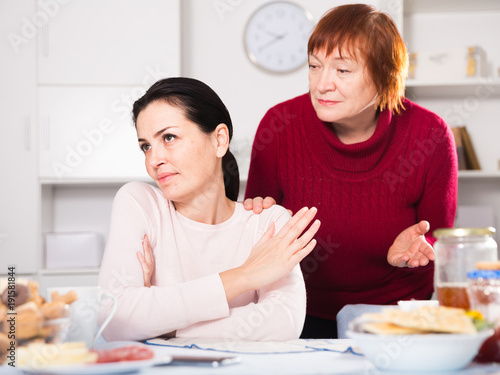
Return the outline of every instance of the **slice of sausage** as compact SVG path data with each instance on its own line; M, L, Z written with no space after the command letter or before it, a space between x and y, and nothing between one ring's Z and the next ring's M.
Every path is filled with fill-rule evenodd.
M102 363L117 362L126 361L145 360L154 358L154 353L151 349L141 346L125 346L117 348L102 350L94 350L98 355L97 363Z

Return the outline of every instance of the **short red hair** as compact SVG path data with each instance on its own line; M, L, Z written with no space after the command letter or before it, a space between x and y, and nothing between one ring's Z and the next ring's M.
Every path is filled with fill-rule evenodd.
M363 59L377 89L379 96L376 105L380 110L388 109L398 114L403 107L402 100L404 93L405 82L408 72L408 55L406 47L393 20L388 15L377 10L372 6L364 4L350 4L336 7L328 11L320 20L316 26L308 42L308 55L323 49L328 56L338 49L340 55L347 54L356 60Z

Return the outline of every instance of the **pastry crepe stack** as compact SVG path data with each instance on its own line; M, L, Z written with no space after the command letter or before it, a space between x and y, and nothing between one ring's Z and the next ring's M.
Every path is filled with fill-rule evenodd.
M36 342L23 347L19 347L17 351L17 365L21 368L28 368L38 370L43 370L50 366L59 365L81 364L90 363L95 363L98 357L98 353L88 350L84 342L68 342L57 344L49 344L40 342Z
M477 331L472 319L467 315L465 310L460 308L446 307L442 306L436 307L425 306L411 311L405 311L398 309L385 309L378 313L367 313L362 315L359 321L362 329L366 332L378 334L394 335L401 334L449 333L475 334Z

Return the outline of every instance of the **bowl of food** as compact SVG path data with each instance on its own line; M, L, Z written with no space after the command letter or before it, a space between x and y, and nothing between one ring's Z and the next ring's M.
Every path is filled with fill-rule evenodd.
M77 298L76 293L69 293L61 295L49 302L38 293L39 286L37 282L31 281L20 280L10 287L4 286L4 290L1 294L0 307L0 333L6 334L10 333L15 334L18 347L33 341L43 341L49 343L55 343L64 341L70 322L70 316L69 312L70 306ZM10 324L6 324L7 311L15 311L15 331L10 332ZM2 285L2 280L0 280L0 290Z
M483 324L483 329L477 330L474 320L465 310L456 308L426 306L409 311L398 309L387 309L377 313L364 314L352 321L346 334L350 338L354 339L361 352L379 369L394 371L419 371L424 372L457 370L465 367L474 359L484 341L494 333L493 329L489 328Z

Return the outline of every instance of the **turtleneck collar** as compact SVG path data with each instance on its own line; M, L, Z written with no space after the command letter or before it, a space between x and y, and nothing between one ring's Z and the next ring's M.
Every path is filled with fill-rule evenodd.
M322 163L327 163L329 168L347 172L367 172L373 170L381 159L385 152L390 142L392 135L392 129L391 125L392 115L389 110L385 110L379 113L376 128L374 134L367 140L359 143L349 144L342 143L336 134L331 123L321 121L317 116L312 104L309 95L305 110L305 118L306 124L310 124L307 128L306 134L312 149L319 151L315 154L322 159Z

